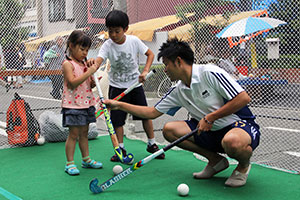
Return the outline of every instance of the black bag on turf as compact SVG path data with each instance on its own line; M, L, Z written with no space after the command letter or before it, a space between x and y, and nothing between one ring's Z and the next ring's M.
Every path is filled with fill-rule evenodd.
M7 118L6 123L7 123L6 127L7 127L6 131L8 135L8 142L10 145L23 146L30 146L36 144L38 137L39 139L40 131L40 127L38 122L34 116L30 107L28 103L17 94L19 93L15 93L14 98L11 103L7 111L6 118Z

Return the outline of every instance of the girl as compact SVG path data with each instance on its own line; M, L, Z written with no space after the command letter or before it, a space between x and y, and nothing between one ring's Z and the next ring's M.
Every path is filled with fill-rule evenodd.
M69 53L62 65L64 80L64 88L62 100L63 127L69 127L69 135L66 141L65 148L67 162L64 171L70 175L79 175L79 171L74 163L74 155L77 138L82 156L82 168L95 168L97 169L102 168L102 163L93 160L89 157L88 136L89 123L96 122L95 113L95 102L96 102L91 89L95 86L95 84L91 76L98 69L96 65L93 65L88 68L86 64L86 57L91 44L91 40L83 31L75 30L70 35L67 42L67 50Z

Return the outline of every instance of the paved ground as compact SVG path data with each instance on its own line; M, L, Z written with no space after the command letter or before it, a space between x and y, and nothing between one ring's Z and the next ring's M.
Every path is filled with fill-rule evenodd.
M285 168L289 170L296 170L300 171L300 163L298 162L300 153L299 141L300 137L300 110L299 93L294 93L300 88L294 85L289 88L274 90L276 95L265 102L257 102L253 101L250 105L252 111L257 117L257 121L261 127L262 136L260 145L255 152L253 159L264 164ZM60 114L60 100L53 99L49 93L51 89L50 82L36 84L30 83L25 84L23 89L15 90L11 90L6 93L5 88L0 86L0 95L1 99L0 112L0 121L5 124L6 118L6 111L13 97L14 92L18 92L30 105L37 120L41 114L47 110L51 110ZM155 131L156 139L159 144L168 144L162 136L161 131L164 124L169 121L188 119L188 114L183 108L173 117L165 115L153 121ZM145 141L147 139L140 122L134 122L129 120L125 128L128 137ZM108 134L104 121L100 119L97 122L97 127L99 130L99 134ZM155 93L152 94L147 92L148 100L149 107L153 105L160 99L155 98ZM7 147L7 139L3 130L0 133L0 147Z

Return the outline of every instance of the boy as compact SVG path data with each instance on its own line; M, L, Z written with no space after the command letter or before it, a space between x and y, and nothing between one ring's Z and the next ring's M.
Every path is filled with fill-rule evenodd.
M178 146L189 151L200 154L208 159L208 165L200 172L193 173L194 178L199 179L206 179L211 178L216 174L228 168L229 164L226 158L218 153L226 153L228 156L237 160L238 164L232 174L224 184L233 187L239 187L245 185L251 168L250 160L253 150L258 146L260 136L259 127L255 121L255 117L247 106L250 100L250 98L240 85L227 73L222 69L213 64L201 65L193 64L194 60L194 53L187 43L172 39L163 44L158 55L158 60L161 56L165 65L165 71L172 81L179 80L176 86L169 91L154 107L149 107L133 105L127 103L110 100L105 100L104 103L112 109L117 109L125 111L143 118L154 119L165 113L173 116L181 107L185 107L192 117L190 120L185 120L169 122L164 125L163 132L164 137L170 142L172 142L186 134L192 130L198 128L198 132L192 137L182 142Z
M129 35L125 35L125 33L128 29L129 21L127 14L118 10L113 10L106 16L106 26L108 29L110 39L103 44L96 59L97 66L100 66L104 60L109 59L111 66L109 73L109 98L112 99L121 93L137 81L144 82L147 74L154 59L154 55L150 49L139 39L135 36ZM123 126L125 123L127 113L122 111L111 111L111 120L117 135L118 140L124 156L126 156L126 152L123 141L123 137L124 133ZM148 119L143 119L133 116L133 120L142 120L143 127L147 135L148 139L147 152L153 153L159 150L159 149L155 142L152 121ZM121 100L122 101L138 105L146 106L147 104L145 94L142 86L141 86L134 89ZM143 71L140 75L137 57L138 53L147 55L147 60ZM118 157L116 154L111 157L111 162L120 162ZM156 158L160 159L164 159L165 155L164 154Z

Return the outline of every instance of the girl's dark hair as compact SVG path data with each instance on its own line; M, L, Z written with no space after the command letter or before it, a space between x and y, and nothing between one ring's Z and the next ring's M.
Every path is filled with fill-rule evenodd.
M129 19L127 14L119 10L114 10L110 12L109 12L107 16L106 17L106 24L105 22L106 27L122 27L124 30L129 24Z
M194 53L188 44L189 43L183 42L185 41L180 41L176 38L172 38L172 39L167 40L167 42L162 44L162 45L159 50L158 59L158 60L162 57L164 57L172 61L173 62L175 62L176 58L179 57L184 60L187 64L192 65L193 65L194 61Z
M71 42L74 46L79 45L83 47L87 47L90 48L92 43L92 42L89 36L84 32L80 30L76 30L72 32L69 37L67 41L67 48Z
M92 41L88 35L84 32L80 30L74 30L70 35L68 38L67 43L67 47L66 52L68 49L70 44L73 44L74 46L79 45L85 48L86 47L90 48L92 44ZM67 56L66 56L69 61L71 59Z

